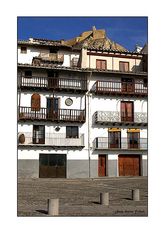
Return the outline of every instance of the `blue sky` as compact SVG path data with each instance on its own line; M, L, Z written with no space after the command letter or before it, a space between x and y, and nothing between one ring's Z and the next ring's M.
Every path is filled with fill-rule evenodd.
M29 38L29 37L50 39L55 40L65 39L66 40L73 38L79 35L84 31L92 30L92 26L94 26L98 29L105 29L108 37L114 41L122 45L129 50L134 50L136 44L143 46L147 42L148 22L147 17L18 17L18 40L25 40Z

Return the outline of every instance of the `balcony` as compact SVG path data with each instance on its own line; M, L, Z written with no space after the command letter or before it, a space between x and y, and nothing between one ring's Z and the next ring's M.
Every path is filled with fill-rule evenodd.
M36 138L34 140L33 135L31 132L26 132L21 134L20 133L18 140L18 145L20 148L31 147L43 147L62 148L80 148L84 147L84 134L80 134L79 138L66 138L66 134L62 133L61 134L57 133L53 134L54 133L45 134L45 138L44 139ZM22 140L23 138L23 142Z
M114 144L110 144L109 139L106 137L96 137L93 143L93 148L96 150L118 150L129 150L133 151L140 150L147 150L147 138L141 138L137 139L137 141L132 142L127 138L121 138L119 143L115 146Z
M47 90L54 90L72 92L86 92L87 90L87 81L83 79L78 79L60 78L46 77L34 76L30 78L28 77L20 76L18 79L18 84L19 88L24 89L30 89Z
M108 81L95 81L97 82L93 85L92 92L93 92L98 95L117 95L130 96L143 97L147 97L148 87L143 82L143 80L135 80L134 82L130 83L126 83L119 81L115 80L113 80Z
M94 121L96 124L107 125L111 125L115 126L117 125L122 126L126 125L131 126L147 126L147 113L139 112L135 112L133 116L131 117L125 117L121 116L121 113L116 111L96 111L94 115Z
M63 54L55 53L47 53L41 52L38 57L42 59L42 61L49 62L63 62L64 60L64 55Z
M18 119L22 121L23 120L29 120L34 121L32 120L46 121L65 122L73 122L84 123L85 121L85 110L69 109L58 109L58 111L52 111L46 108L40 108L40 111L34 110L33 111L31 107L19 107L18 112L19 114Z

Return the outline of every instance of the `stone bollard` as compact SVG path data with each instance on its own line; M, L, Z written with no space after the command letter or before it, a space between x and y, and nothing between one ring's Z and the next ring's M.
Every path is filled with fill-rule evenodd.
M132 200L137 201L141 200L140 199L140 190L138 189L134 189L136 190L132 190Z
M109 193L100 193L100 203L101 205L105 205L108 206L109 204Z
M55 216L59 215L59 199L48 199L48 215Z

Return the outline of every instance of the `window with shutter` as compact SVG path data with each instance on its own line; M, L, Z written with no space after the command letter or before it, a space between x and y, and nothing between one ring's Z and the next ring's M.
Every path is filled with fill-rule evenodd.
M26 54L27 52L27 47L25 46L21 46L21 53Z
M77 126L67 126L66 129L66 138L78 138L79 137L78 128Z
M45 144L45 126L41 125L33 125L33 144Z
M133 122L133 102L123 102L125 101L121 102L121 121Z
M131 132L127 133L128 135L128 148L139 148L140 144L140 132Z
M38 94L33 94L31 97L31 107L32 111L39 111L40 109L40 95Z
M120 148L121 144L121 132L119 131L115 132L114 130L113 132L109 132L108 136L109 134L109 147L112 148Z
M25 76L25 78L32 78L32 71L30 70L26 70L24 74Z
M106 70L106 60L98 60L97 58L96 63L96 68L102 70Z
M129 62L125 62L119 61L119 71L126 72L130 71L129 70Z

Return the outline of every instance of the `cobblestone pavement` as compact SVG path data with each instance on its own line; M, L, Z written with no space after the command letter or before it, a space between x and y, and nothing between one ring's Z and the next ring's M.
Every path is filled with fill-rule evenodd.
M113 178L79 179L34 179L18 178L18 200L17 207L18 211L17 216L49 216L47 210L47 200L53 198L59 198L59 216L148 216L148 182L147 177L121 177L119 178ZM100 204L99 199L100 194L105 192L109 192L109 206L104 206ZM141 189L140 190L140 201L133 201L131 194L132 190L137 188Z

